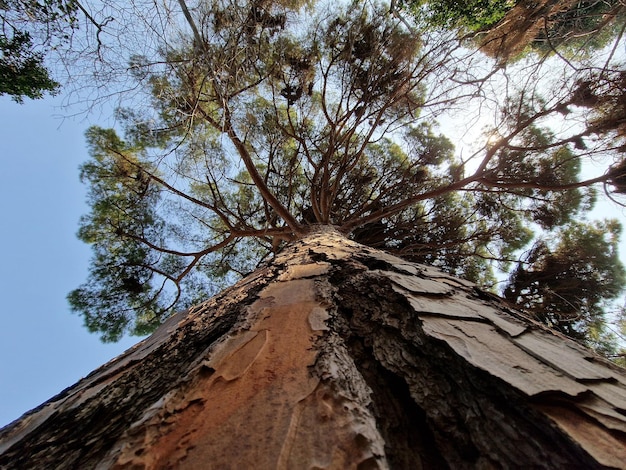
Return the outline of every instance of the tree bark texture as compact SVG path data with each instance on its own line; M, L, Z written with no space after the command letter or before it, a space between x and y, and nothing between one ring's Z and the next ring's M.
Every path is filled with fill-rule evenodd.
M275 260L216 297L170 318L150 337L0 431L0 468L39 469L151 469L174 468L205 469L369 469L626 468L626 378L624 371L568 339L546 329L470 283L350 241L331 229L321 228L282 251Z

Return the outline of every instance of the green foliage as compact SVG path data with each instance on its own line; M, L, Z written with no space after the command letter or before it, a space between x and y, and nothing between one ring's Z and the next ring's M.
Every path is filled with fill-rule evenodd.
M497 151L488 168L488 181L496 186L505 187L510 184L519 185L519 181L532 181L534 187L516 189L516 195L523 196L524 206L518 209L526 211L529 219L544 229L551 229L568 223L582 209L589 210L595 202L595 191L587 188L575 188L555 191L550 188L571 185L577 183L581 168L581 162L570 147L569 143L565 143L555 148L549 148L553 138L547 130L530 126Z
M479 31L490 27L498 23L515 4L515 0L497 0L429 1L419 0L414 2L406 2L412 12L422 20L437 27L448 28L460 27L472 31Z
M43 63L43 54L32 51L33 45L29 33L16 31L11 38L0 35L0 96L6 94L12 96L15 101L22 102L24 96L34 99L42 98L45 91L55 94L60 86L57 82L51 79L48 72Z
M77 4L72 0L5 0L0 6L0 96L6 94L12 97L16 102L21 103L24 97L35 99L42 98L46 92L55 95L59 90L60 84L52 78L44 62L47 51L58 48L61 43L69 42L72 30L76 25Z
M551 237L537 241L514 271L504 293L505 297L532 313L536 318L571 337L589 341L601 338L605 327L604 310L608 302L618 297L624 289L626 274L623 266L619 259L617 249L621 227L615 219L591 224L573 222L558 230Z
M239 275L250 271L267 250L261 250L258 243L233 243L222 250L202 249L213 244L213 239L223 228L215 218L206 216L206 207L202 207L203 218L198 225L198 215L165 199L174 189L163 186L160 172L149 162L146 149L141 142L130 143L119 138L115 130L91 127L86 134L91 159L81 166L81 180L89 185L88 201L92 211L81 219L78 237L84 242L92 245L93 253L88 281L67 296L72 309L82 315L89 331L101 333L103 341L116 341L125 333L140 335L148 334L172 312L195 304L208 293L216 293ZM245 217L254 217L258 208L248 185L242 185L235 194L225 196L227 205L238 204L237 210ZM210 188L199 186L193 193L205 198ZM208 239L201 234L201 229L208 233Z
M151 181L146 172L148 166L140 160L140 149L131 149L110 129L92 128L86 133L92 159L81 166L81 180L90 184L89 200L92 206L92 213L82 218L78 236L81 240L94 246L94 250L89 281L68 296L72 308L83 313L86 326L92 331L105 331L103 339L107 341L117 340L128 327L129 323L133 322L132 331L136 334L143 334L158 324L162 314L156 301L151 283L155 272L150 268L157 260L151 253L149 247L139 242L138 237L156 238L161 224L154 211L159 199L159 190ZM142 314L131 320L129 312L139 308Z

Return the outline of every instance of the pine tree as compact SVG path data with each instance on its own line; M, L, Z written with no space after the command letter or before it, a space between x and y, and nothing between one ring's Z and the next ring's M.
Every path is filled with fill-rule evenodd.
M137 88L147 90L150 107L127 106L117 112L124 129L91 128L87 134L91 158L80 171L90 190L91 213L83 218L78 236L95 248L89 281L70 294L70 301L92 331L100 332L105 340L115 340L127 331L144 335L174 312L192 305L255 269L258 262L276 254L285 242L299 238L309 224L332 224L360 243L385 249L412 261L428 263L496 291L496 270L519 266L520 253L538 243L533 226L553 237L592 207L596 196L594 185L605 184L619 189L621 174L616 166L601 176L580 180L584 159L614 151L617 144L609 131L591 145L592 124L568 134L553 132L544 122L564 115L564 108L574 105L579 74L566 77L567 85L549 100L526 88L506 87L504 98L497 102L497 121L489 139L467 159L456 154L453 143L438 131L432 118L455 107L483 101L495 73L513 81L508 70L474 68L474 51L462 48L453 31L448 34L367 3L356 3L330 11L310 4L254 2L242 4L203 2L192 8L179 1L188 32L184 34L177 23L179 41L168 41L167 29L154 39L163 44L153 55L131 54L129 61ZM610 258L615 282L597 283L587 323L570 323L563 328L579 338L603 323L603 304L618 295L623 284L618 256ZM617 242L615 232L597 247L600 251ZM538 270L532 258L526 256L522 269ZM595 227L617 227L616 221Z
M501 66L460 43L456 31L438 29L403 16L396 9L360 2L331 7L287 1L205 2L189 5L180 0L177 19L132 24L138 34L164 29L152 36L158 47L149 53L127 56L136 89L147 90L148 106L131 105L117 111L123 129L91 128L87 134L90 156L80 175L89 184L91 212L82 219L79 237L95 247L89 280L69 296L91 330L112 341L128 331L152 336L0 432L0 466L12 468L224 468L228 466L270 468L625 468L626 380L623 370L536 319L572 336L597 337L602 328L604 303L620 294L625 274L615 252L620 224L579 220L593 205L598 184L618 194L624 182L620 154L623 138L614 127L596 133L584 99L613 96L583 83L590 70L562 69L544 82L537 80L540 63ZM439 133L433 118L475 102L494 111L495 120L471 156L456 153L452 141ZM603 175L580 178L585 160L618 155ZM495 265L513 271L502 300L493 291ZM562 117L566 130L556 130L545 121Z

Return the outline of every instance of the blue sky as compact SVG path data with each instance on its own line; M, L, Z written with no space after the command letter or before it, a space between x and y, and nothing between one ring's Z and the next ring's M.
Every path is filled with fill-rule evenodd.
M65 295L86 279L90 249L75 237L79 217L87 211L84 186L79 182L78 167L87 157L83 134L90 122L83 120L62 119L61 99L27 100L20 105L3 96L0 100L0 224L0 299L0 428L53 396L137 342L137 337L126 338L118 344L102 344L97 335L91 334L82 326L82 319L69 311Z

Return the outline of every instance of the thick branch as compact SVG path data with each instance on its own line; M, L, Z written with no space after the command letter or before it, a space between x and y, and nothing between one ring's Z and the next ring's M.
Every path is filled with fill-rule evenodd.
M198 29L196 25L184 0L177 0L188 24L192 30L195 40L198 46L202 48L203 41Z
M537 182L528 181L524 182L514 182L498 181L485 176L480 178L479 182L488 187L494 187L506 189L518 189L523 188L536 189L546 191L563 191L581 188L590 186L594 184L607 182L610 177L609 173L592 179L565 184L548 184Z
M480 179L480 175L476 174L451 184L447 186L438 188L434 190L411 197L392 205L374 212L366 216L354 219L350 219L343 224L340 228L343 233L348 233L358 227L396 214L419 201L433 198L454 191L461 190L466 186Z
M262 196L268 203L287 224L296 235L304 235L302 227L289 211L280 202L269 189L265 183L263 178L259 173L245 145L238 136L230 123L230 119L226 119L226 132L241 158L252 180Z

